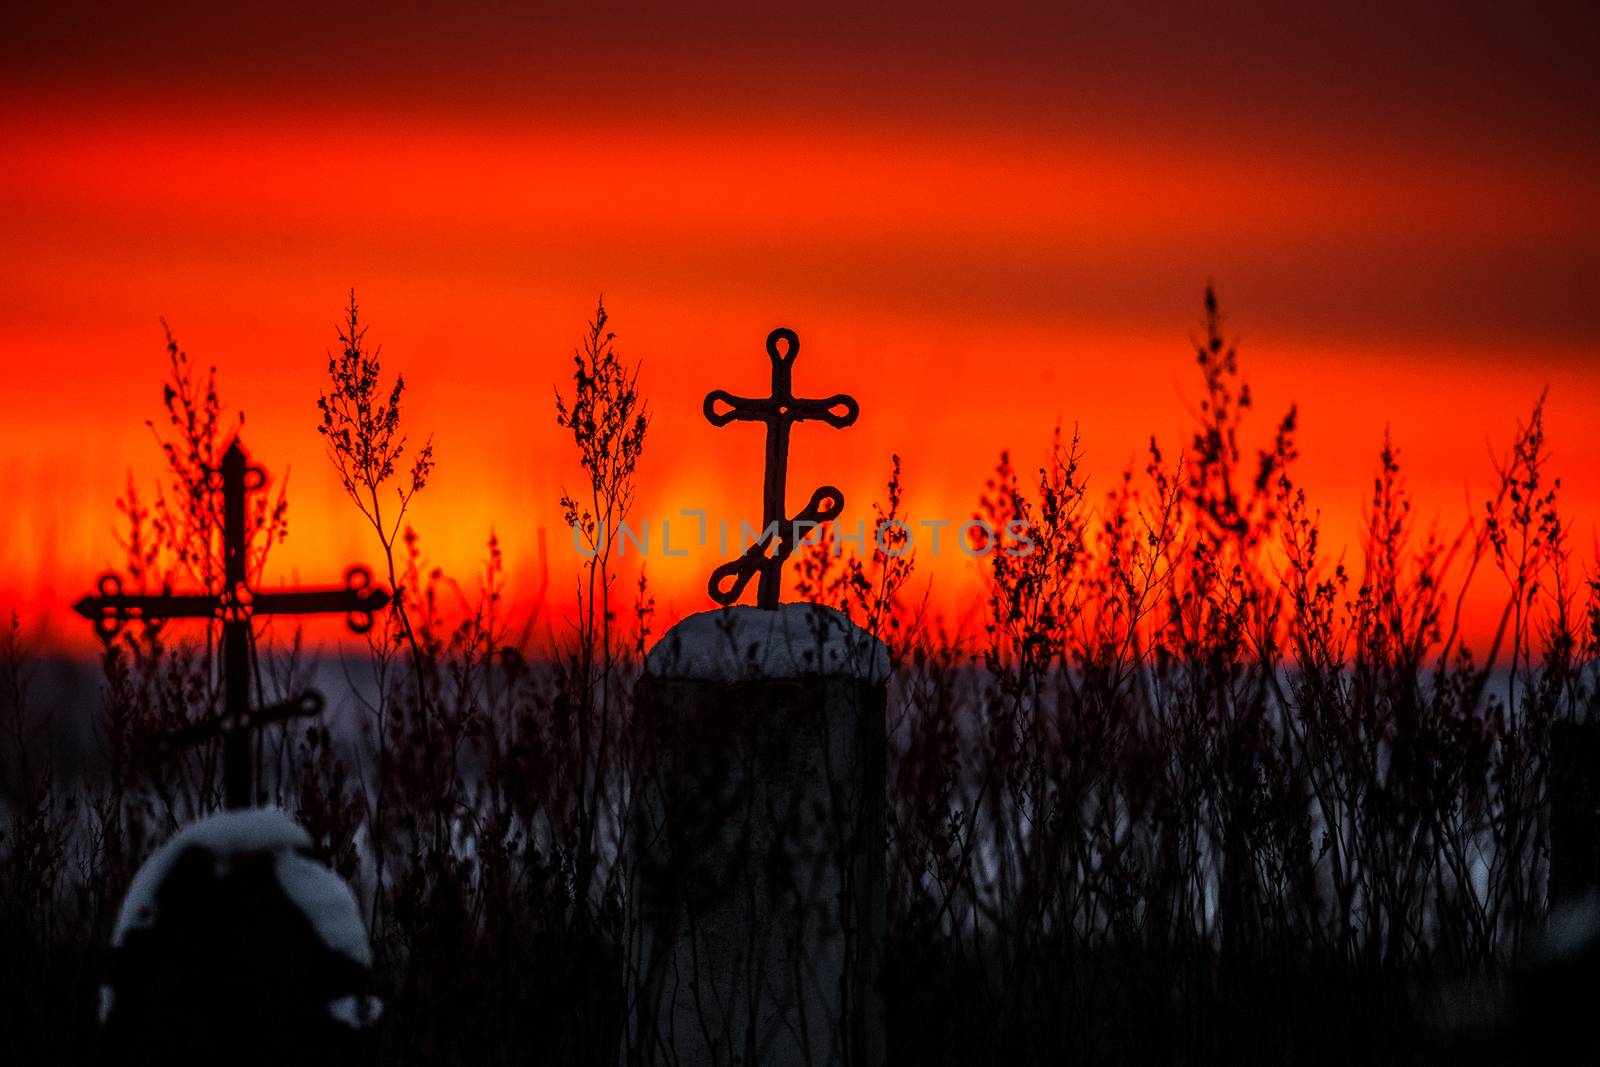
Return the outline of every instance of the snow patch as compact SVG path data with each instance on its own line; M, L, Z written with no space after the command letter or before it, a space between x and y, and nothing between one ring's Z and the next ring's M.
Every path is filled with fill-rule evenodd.
M198 848L214 857L219 875L225 873L233 856L264 851L274 855L274 872L287 897L306 915L324 944L365 967L371 964L371 952L357 902L348 885L332 871L306 855L313 843L305 830L278 808L220 812L189 825L157 849L136 873L121 908L112 937L112 947L120 947L129 931L153 926L157 918L156 896L177 858L190 848Z
M371 965L371 953L366 931L354 894L344 880L324 865L297 852L282 851L277 854L275 870L280 884L286 894L310 920L324 944L365 967Z
M311 841L307 832L280 810L271 808L222 812L190 824L156 850L137 871L125 896L112 937L112 947L120 946L129 930L151 927L156 919L156 894L177 858L190 847L197 847L216 856L220 867L225 870L228 857L248 852L310 848Z
M757 678L790 678L820 675L840 675L877 683L888 679L890 658L883 643L850 622L843 614L830 608L810 603L791 603L769 610L740 605L691 615L670 629L646 656L646 672L654 677L730 681Z
M332 1018L354 1029L363 1029L378 1021L382 1013L383 1003L377 996L358 994L350 994L329 1000L328 1013Z

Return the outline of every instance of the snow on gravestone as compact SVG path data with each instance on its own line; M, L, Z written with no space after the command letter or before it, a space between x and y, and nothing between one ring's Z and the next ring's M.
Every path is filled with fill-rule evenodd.
M790 603L775 610L736 607L693 615L678 624L650 651L636 694L637 721L651 746L653 774L642 784L635 810L631 1057L635 1062L707 1065L881 1064L884 1056L880 968L885 925L884 844L884 715L888 657L883 645L830 608Z
M381 1006L372 989L370 946L356 901L345 881L308 854L312 844L308 833L280 810L262 809L222 812L191 824L154 852L134 876L113 933L110 981L101 991L104 1063L141 1065L232 1064L315 1065L351 1062L363 1052L363 1031L377 1019Z

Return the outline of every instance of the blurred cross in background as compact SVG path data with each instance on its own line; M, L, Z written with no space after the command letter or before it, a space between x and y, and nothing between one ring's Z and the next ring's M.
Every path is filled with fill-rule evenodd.
M757 606L774 610L779 604L782 565L795 548L794 528L801 523L814 525L834 519L842 510L844 499L838 488L826 485L817 489L804 509L791 518L786 513L786 471L790 428L796 421L821 420L838 429L850 426L860 414L855 398L842 393L823 399L794 398L791 388L792 367L800 349L795 331L777 327L765 341L772 368L770 396L763 398L742 398L719 389L707 394L703 407L706 419L719 428L732 421L758 421L766 423L766 458L761 536L741 557L713 570L707 589L713 601L726 606L736 602L752 575L759 573Z
M109 573L98 579L97 593L80 599L73 609L93 622L101 638L111 640L129 620L216 619L222 620L224 711L218 718L175 733L166 739L169 744L187 744L222 735L225 800L229 808L245 808L254 804L252 731L270 722L321 712L324 698L312 689L288 701L252 711L250 706L253 642L251 619L257 615L300 614L344 614L351 630L360 634L371 628L375 613L390 603L390 591L374 585L370 570L356 565L347 570L343 587L255 591L247 585L247 546L246 497L265 484L265 471L249 464L237 438L228 448L214 474L219 477L223 508L224 584L221 593L124 594L119 576Z

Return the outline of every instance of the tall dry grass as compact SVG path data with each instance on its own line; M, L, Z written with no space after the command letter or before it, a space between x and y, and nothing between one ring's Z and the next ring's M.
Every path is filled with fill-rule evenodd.
M1330 553L1314 506L1296 480L1295 412L1256 431L1254 404L1210 293L1194 351L1203 391L1191 437L1106 480L1091 481L1073 435L1060 432L1031 472L1003 453L973 512L999 531L1025 520L1034 551L990 553L981 623L962 630L931 612L901 534L862 558L837 557L829 530L794 559L798 594L836 606L888 644L896 672L890 695L888 1045L895 1062L1408 1062L1423 1053L1438 980L1501 972L1543 920L1549 874L1548 756L1554 724L1592 716L1600 655L1600 578L1575 556L1536 402L1514 433L1479 512L1453 533L1418 523L1397 443L1376 441L1362 543ZM374 1056L380 1063L617 1063L626 1007L628 847L633 784L650 765L630 721L631 691L652 627L649 587L609 555L633 499L649 420L636 365L622 359L603 306L582 333L555 415L572 438L577 487L559 502L587 545L574 616L554 621L506 600L499 540L488 530L482 572L453 579L431 564L405 510L432 470L431 443L410 451L403 378L388 378L351 299L322 390L318 427L398 595L348 672L349 720L267 728L256 752L265 798L298 813L325 859L360 889L389 1009ZM0 999L12 1015L0 1036L8 1063L90 1060L94 995L117 902L139 861L176 826L220 805L220 754L214 741L176 749L162 739L219 711L215 626L133 625L105 643L93 775L73 774L45 720L50 700L15 621L0 645L5 820L0 845ZM210 471L234 431L214 382L171 343L159 438L169 475L148 500L131 485L120 502L130 587L219 587L222 548ZM289 628L257 632L262 702L329 677ZM289 521L282 493L262 495L252 515L251 570L258 575ZM1461 604L1493 590L1505 605L1489 648L1465 647ZM895 457L877 519L905 519L904 483ZM543 626L558 638L553 656L533 639Z

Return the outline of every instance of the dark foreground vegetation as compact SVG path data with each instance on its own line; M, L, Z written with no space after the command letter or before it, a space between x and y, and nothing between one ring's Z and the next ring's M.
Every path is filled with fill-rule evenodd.
M1330 551L1295 474L1295 413L1254 432L1252 403L1210 294L1195 356L1204 383L1192 437L1092 489L1066 434L1030 474L1003 455L976 508L995 530L1025 518L1035 546L1026 556L993 552L982 624L961 631L925 610L911 556L833 557L826 540L798 556L798 593L836 606L887 642L897 671L890 696L888 1045L893 1063L1406 1063L1514 1042L1501 992L1545 920L1552 863L1548 759L1557 723L1588 721L1596 705L1600 580L1569 542L1537 405L1514 433L1465 529L1443 533L1414 519L1397 446L1377 441L1362 543ZM558 414L579 455L566 515L595 549L552 653L530 638L527 607L503 601L500 549L491 538L482 574L454 581L431 568L404 515L433 461L402 424L403 381L385 378L352 303L319 405L328 450L400 596L371 633L349 731L289 722L264 732L257 754L267 799L298 815L326 860L359 888L388 1008L374 1057L383 1064L616 1063L627 1006L627 841L632 785L651 763L630 726L630 689L651 634L653 605L642 577L622 573L609 552L629 505L649 419L634 370L618 356L602 309L584 336ZM49 744L54 705L13 622L1 651L0 1060L12 1064L85 1062L94 1056L96 990L119 900L140 860L176 827L221 804L219 746L169 747L161 739L218 711L214 636L195 626L133 626L105 645L94 773L84 774ZM174 345L159 434L171 474L152 496L129 489L122 502L129 587L219 586L219 524L207 474L233 435L213 382ZM259 638L261 700L299 689L312 665L281 627ZM1491 645L1468 649L1460 625L1467 592L1504 604ZM287 529L283 499L267 497L252 516L254 573ZM904 517L897 458L878 517Z

